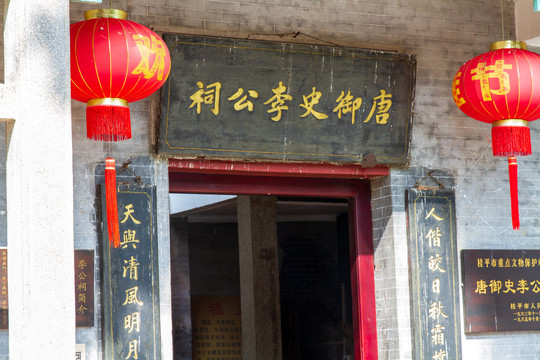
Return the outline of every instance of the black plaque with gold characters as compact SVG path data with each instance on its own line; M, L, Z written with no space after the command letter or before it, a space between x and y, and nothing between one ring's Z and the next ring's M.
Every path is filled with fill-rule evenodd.
M424 190L413 188L407 191L407 205L411 276L412 314L414 337L414 349L415 359L423 360L442 359L461 359L461 344L457 253L455 215L455 196L453 191L445 190Z
M140 187L119 185L117 194L118 212L120 231L120 246L116 248L110 247L105 225L101 240L101 249L103 261L102 281L103 309L103 344L105 360L122 359L161 360L159 308L159 297L155 192L155 186ZM106 224L105 192L103 187L101 193L101 207L102 223Z
M463 289L464 297L465 333L509 331L540 331L540 250L462 250Z
M165 34L164 39L171 52L171 73L163 88L159 153L248 159L270 159L303 161L360 162L368 155L383 164L407 164L410 138L416 64L415 56L398 53L327 46L269 42L251 40Z

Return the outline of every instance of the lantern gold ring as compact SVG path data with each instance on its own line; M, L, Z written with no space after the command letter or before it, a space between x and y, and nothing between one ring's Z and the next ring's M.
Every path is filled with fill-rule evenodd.
M499 120L492 123L492 127L508 126L517 127L528 127L529 125L529 121L520 119L506 119L502 120Z
M128 107L129 102L125 100L120 98L99 98L97 99L92 99L87 102L87 106L89 107L96 106L117 106Z
M94 10L89 10L84 13L85 20L89 20L99 18L112 18L126 20L127 18L127 13L124 11L116 9L92 9Z
M498 41L490 44L490 51L498 50L503 49L521 49L526 50L527 48L526 43L521 41L513 40L507 40L503 41Z

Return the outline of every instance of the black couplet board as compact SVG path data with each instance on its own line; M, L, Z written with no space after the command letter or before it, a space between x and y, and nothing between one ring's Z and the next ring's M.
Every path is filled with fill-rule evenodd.
M406 164L408 159L415 80L416 60L413 56L389 52L273 42L164 34L164 39L171 53L172 70L163 88L159 152L164 154L247 159L337 162L359 163L368 155L383 164Z
M464 297L465 332L470 333L508 331L540 331L540 250L486 250L462 250L463 291Z
M159 308L159 297L155 192L155 187L124 186L120 185L117 192L118 212L120 231L120 246L116 248L110 246L107 231L107 222L105 204L105 188L101 189L102 238L101 246L103 263L102 274L103 322L103 344L105 360L122 359L161 360Z
M457 250L455 216L455 196L453 191L441 190L423 190L412 188L407 191L407 204L411 278L411 292L413 305L412 318L414 333L414 358L420 360L445 359L461 359L461 345Z

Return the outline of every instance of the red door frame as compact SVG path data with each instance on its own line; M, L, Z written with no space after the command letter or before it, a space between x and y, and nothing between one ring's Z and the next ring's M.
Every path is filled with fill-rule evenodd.
M371 177L388 175L388 168L381 166L373 168L363 168L359 166L339 166L327 164L258 163L226 161L191 160L169 159L169 190L173 193L183 193L257 195L268 195L343 198L349 199L349 214L350 233L353 238L351 242L351 277L353 308L353 326L355 337L355 360L374 360L378 359L374 273L370 183L367 179Z

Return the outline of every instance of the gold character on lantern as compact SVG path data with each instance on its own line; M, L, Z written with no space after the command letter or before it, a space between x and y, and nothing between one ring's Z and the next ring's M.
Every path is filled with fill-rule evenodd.
M165 59L167 55L164 43L153 35L149 37L139 34L137 34L132 36L136 43L140 53L141 59L138 65L132 72L133 75L137 75L142 73L145 79L150 79L157 73L157 80L160 81L163 79L165 67ZM151 68L149 64L150 55L155 53L155 58Z
M458 71L455 76L453 82L452 86L452 90L453 98L459 109L462 105L466 103L466 101L462 96L461 91L459 88L460 82L460 78L462 74L462 72Z
M476 68L471 70L471 74L474 74L471 79L474 80L479 80L483 99L485 101L491 101L492 99L491 94L500 95L506 95L510 90L510 85L509 74L503 70L512 70L512 64L504 64L504 60L496 60L494 65L488 65L484 62L479 63ZM498 79L499 85L499 89L490 89L490 78Z

